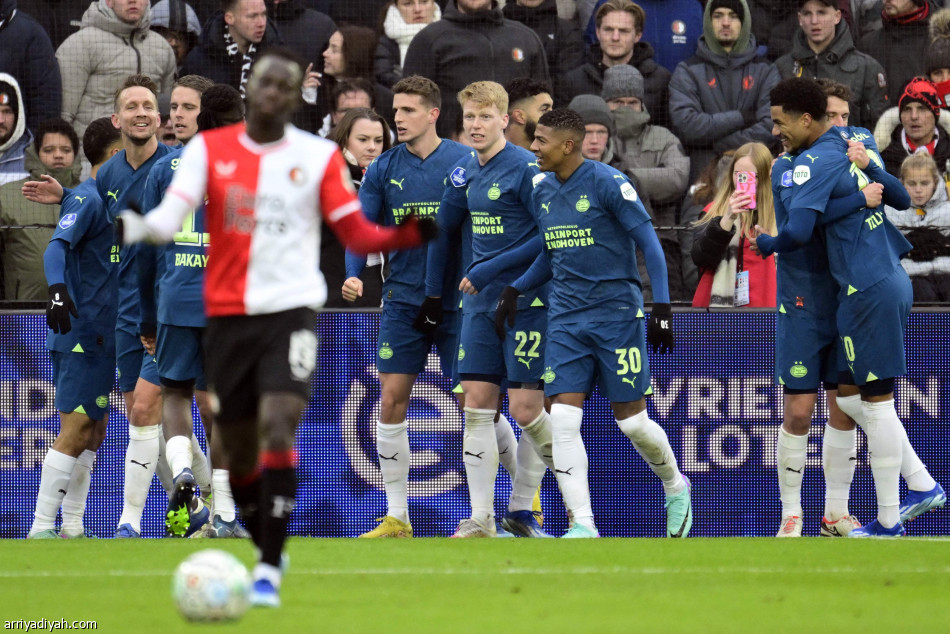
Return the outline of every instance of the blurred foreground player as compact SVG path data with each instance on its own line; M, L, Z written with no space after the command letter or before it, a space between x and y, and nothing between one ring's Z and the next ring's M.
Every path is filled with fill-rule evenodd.
M56 389L55 404L60 416L60 431L44 459L33 524L28 535L29 539L84 538L83 515L96 451L104 439L111 390L114 380L118 256L112 226L97 191L95 179L99 168L121 148L119 132L108 118L101 118L88 125L83 137L83 149L92 166L91 176L63 201L61 217L44 255L44 270L49 285L47 346L52 359ZM55 530L55 521L61 505L63 509L63 525L59 534Z
M212 238L205 280L205 309L209 318L205 342L209 387L218 405L213 434L220 434L228 462L233 493L261 555L253 574L252 605L275 607L279 605L280 561L296 490L294 432L309 395L310 380L317 361L316 308L324 303L327 291L317 263L321 216L349 250L365 253L418 246L435 232L431 222L410 218L397 228L381 228L364 218L344 160L335 144L296 129L288 123L299 104L305 65L291 51L272 47L253 64L247 84L247 122L198 134L182 153L181 162L162 203L144 218L130 211L123 212L120 233L126 242L168 242L179 230L185 217L206 198L207 230Z

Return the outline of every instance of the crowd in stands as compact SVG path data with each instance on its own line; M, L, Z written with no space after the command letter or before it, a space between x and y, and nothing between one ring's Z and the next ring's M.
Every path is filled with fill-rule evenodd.
M587 128L583 156L610 164L630 176L652 215L666 255L672 300L702 306L769 306L775 263L749 250L750 225L738 204L754 203L760 225L771 217L767 159L783 151L772 133L769 92L783 78L795 76L829 80L829 113L837 106L848 115L841 122L870 129L889 172L905 182L914 204L910 211L886 210L915 246L906 262L919 301L950 300L950 112L950 0L413 0L159 0L0 0L0 245L3 300L45 300L41 255L57 220L58 209L33 205L17 194L20 182L46 172L68 188L88 173L78 143L90 121L113 114L115 90L130 73L149 75L166 95L177 77L194 73L244 92L251 63L268 47L283 43L310 62L297 127L335 139L347 153L356 183L370 150L351 148L349 136L358 127L381 128L384 139L371 150L378 155L394 139L393 84L405 76L422 75L435 81L443 92L438 134L464 142L456 92L474 80L494 80L511 92L508 141L528 147L539 115L553 107L570 107L581 113ZM736 202L734 171L758 175L758 200ZM732 281L744 270L749 271L752 295L739 300ZM174 143L174 122L165 99L161 107L169 143ZM327 243L324 258L339 257L340 250ZM371 292L364 305L379 305ZM334 130L345 121L344 136Z

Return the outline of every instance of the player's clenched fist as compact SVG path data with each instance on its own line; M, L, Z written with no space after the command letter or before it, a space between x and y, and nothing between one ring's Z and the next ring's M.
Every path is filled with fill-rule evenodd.
M353 302L354 301L363 294L363 282L357 277L350 277L345 280L342 289L342 295L345 301Z

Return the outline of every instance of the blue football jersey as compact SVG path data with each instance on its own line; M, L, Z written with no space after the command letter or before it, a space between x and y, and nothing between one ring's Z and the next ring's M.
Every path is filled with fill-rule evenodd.
M117 277L119 254L112 222L108 217L98 194L95 181L88 179L69 193L62 203L59 221L51 239L64 241L68 246L65 269L65 283L80 316L72 318L72 329L66 335L47 332L47 347L51 350L66 352L75 351L77 344L82 351L102 350L115 352L115 328L117 308Z
M626 175L605 164L587 160L562 184L553 173L544 173L533 191L533 208L553 274L549 287L549 305L548 314L550 322L575 323L585 321L626 321L636 318L642 306L641 285L636 262L636 246L630 232L651 219Z
M838 286L848 292L862 291L891 274L896 268L900 268L899 256L910 249L910 245L886 218L882 206L871 209L865 208L825 225L824 232L829 268ZM790 199L784 202L787 208L810 209L823 214L830 199L844 197L862 189L873 180L847 158L848 140L854 136L854 128L844 129L832 127L796 158L793 169L793 186ZM872 149L871 159L880 163L880 159Z
M443 139L437 148L423 160L402 144L382 154L367 168L359 192L360 202L368 219L386 226L399 225L408 214L436 218L449 171L463 158L471 154L472 149L453 141ZM425 299L425 278L427 247L391 252L389 260L390 273L383 285L383 304L402 304L419 307ZM448 310L458 310L458 285L460 269L457 256L445 265L451 269L446 276L442 293L444 308ZM365 264L365 259L347 253L347 277L357 277ZM452 252L457 255L459 248L456 243Z
M813 238L795 250L776 255L777 305L779 311L802 310L818 318L832 318L836 310L836 298L838 287L830 273L824 242ZM794 172L797 155L784 154L774 163L771 173L771 182L777 230L781 231L788 222L787 203L791 201L794 187Z
M440 208L439 224L451 232L462 226L467 219L471 224L471 265L482 263L522 245L537 235L537 227L532 209L534 181L540 174L534 155L519 146L508 144L482 167L476 157L471 157L459 164L451 173ZM464 312L493 312L501 291L524 273L530 262L498 273L477 295L466 296L463 305ZM547 285L519 298L519 308L547 306Z
M114 221L120 212L129 208L131 202L142 208L142 197L149 172L158 160L176 149L159 143L156 152L136 170L127 162L125 150L121 150L104 164L97 173L96 184L99 195L105 207L110 221ZM138 248L135 244L121 247L119 264L118 323L127 327L137 328L140 320L137 277L135 259Z
M160 267L157 321L164 324L188 327L203 327L207 324L204 312L203 290L204 272L208 257L210 238L205 226L205 212L203 204L186 217L180 232L176 233L172 242L161 248L159 255L164 265ZM181 149L177 149L156 162L149 173L142 200L144 214L158 206L179 165Z

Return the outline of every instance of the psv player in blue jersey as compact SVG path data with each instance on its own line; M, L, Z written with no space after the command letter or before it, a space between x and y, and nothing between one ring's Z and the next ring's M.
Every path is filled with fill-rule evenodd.
M33 539L84 536L82 520L95 453L104 438L111 390L114 382L116 305L118 254L111 221L107 216L96 189L95 178L101 165L119 149L119 134L107 117L92 122L83 135L83 149L92 166L91 176L63 199L60 219L44 255L44 269L49 286L47 346L50 352L56 389L55 405L60 417L60 431L44 458L33 523L28 536ZM61 505L63 509L63 527L58 535L53 525Z
M146 348L155 355L162 392L162 425L166 444L165 453L174 481L174 491L170 498L165 520L166 532L171 536L189 536L211 520L201 533L207 537L247 537L248 533L237 521L221 442L211 434L213 416L204 372L202 339L206 322L202 292L209 240L205 225L205 211L202 205L186 218L181 230L167 246L155 248L155 258L145 258L147 249L141 254L139 270L142 301L142 323L157 331L157 337L146 338ZM206 116L202 117L205 93L215 85L207 78L191 75L177 79L171 94L171 115L175 122L175 137L184 145L199 131L199 119L203 119L206 130L218 126L214 108L234 113L221 124L235 123L243 119L243 103L238 92L223 85L210 93L212 101ZM177 149L156 162L149 174L142 202L144 213L159 205L179 165L181 149ZM210 445L212 472L194 434L192 415L192 399L197 401ZM213 516L195 496L196 485L206 499L213 492ZM157 307L154 299L156 272L160 275Z
M116 324L116 361L119 377L119 388L123 395L129 425L129 444L126 452L123 508L116 534L119 539L140 537L142 516L148 491L160 457L161 394L155 358L145 351L140 336L140 326L139 296L136 257L138 246L122 246L119 256L118 318ZM115 92L113 123L120 131L123 149L100 168L96 181L97 189L111 220L131 204L140 206L146 179L151 168L161 157L172 151L171 147L158 143L156 135L160 122L157 101L157 85L146 75L130 75ZM38 202L61 202L64 190L53 180L45 176L42 182L27 182L24 187L24 196ZM166 491L170 491L173 482L163 459L159 474Z
M446 266L450 268L440 300L426 300L425 287L426 248L391 252L389 257L390 273L383 286L383 310L379 332L377 365L381 387L381 409L376 428L377 452L388 504L387 513L378 526L360 537L412 537L407 494L410 459L407 414L412 387L418 375L425 367L430 350L434 344L440 356L442 373L453 379L457 346L458 275L458 248ZM429 79L411 75L393 86L396 133L401 144L382 154L367 169L358 195L367 219L388 226L400 224L408 214L434 218L438 210L447 177L452 167L471 152L469 147L437 137L436 128L441 98L438 86ZM344 300L351 301L362 295L363 281L359 278L367 259L348 252L346 258L347 277L342 290ZM430 321L416 319L423 303L429 303Z
M644 396L650 393L650 376L646 345L648 341L655 351L664 352L674 347L665 258L647 213L631 183L622 173L602 163L586 160L580 152L585 133L584 120L575 111L559 108L540 117L532 148L544 173L535 180L532 205L544 248L527 272L502 291L497 317L512 320L516 297L550 278L550 289L544 378L546 394L552 398L551 416L557 481L573 521L566 538L599 537L592 513L587 477L588 459L580 433L584 400L596 382L611 404L618 425L664 485L667 513L667 537L687 537L692 524L690 483L679 470L665 431L648 417ZM656 302L646 325L634 251L638 247L643 251Z
M464 298L457 367L465 396L465 423L463 455L473 514L461 522L453 537L495 537L494 486L499 460L494 420L502 382L508 380L509 411L534 451L520 452L512 496L503 525L509 530L521 535L546 536L531 515L531 499L544 473L543 464L552 468L550 428L541 386L547 296L544 288L518 298L518 317L501 342L494 333L493 316L496 299L502 288L522 274L531 261L498 271L482 287L479 294ZM463 111L463 127L477 153L452 170L439 210L438 222L443 236L430 245L426 287L429 297L438 297L444 284L443 266L448 250L448 236L453 235L468 218L472 226L472 267L477 267L527 243L537 234L530 207L532 182L539 173L531 153L505 140L504 129L508 121L508 99L503 87L494 82L474 82L457 94Z
M884 216L881 207L858 209L836 208L830 201L851 195L870 184L869 175L852 163L847 153L854 130L832 127L825 117L827 99L816 83L795 78L781 82L772 92L772 116L776 130L791 153L797 155L790 169L783 172L785 190L780 195L789 219L776 238L761 234L756 241L763 253L792 251L811 239L820 215L829 268L838 286L836 324L849 381L860 386L861 410L853 416L867 435L878 502L878 518L869 525L850 531L853 537L904 535L900 520L898 480L906 434L893 406L894 378L906 371L903 346L903 331L912 300L909 280L899 263L899 257L911 247ZM887 182L879 157L872 153L870 174L885 180L885 201L896 208L905 208L910 200L899 183Z

